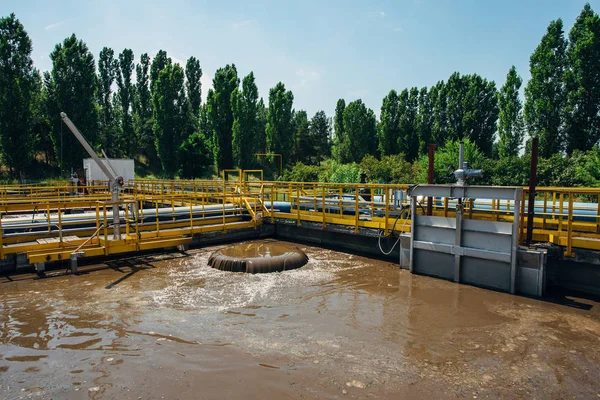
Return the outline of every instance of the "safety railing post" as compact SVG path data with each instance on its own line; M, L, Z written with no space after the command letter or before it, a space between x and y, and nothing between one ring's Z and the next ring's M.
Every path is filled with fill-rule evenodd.
M270 211L270 216L271 222L273 225L274 221L274 203L275 189L275 185L273 184L271 184L270 197L270 202L271 206Z
M108 238L108 231L107 214L106 205L107 204L103 203L103 222L104 228L103 230L105 250L105 256L108 252L109 243Z
M301 222L300 207L301 209L300 200L300 196L302 192L302 186L298 187L297 185L296 187L296 191L297 211L297 226L301 226Z
M388 233L388 229L389 209L389 194L390 190L386 186L385 191L385 220L384 225L385 223L384 230L384 235L386 235L386 237Z
M62 220L61 209L60 204L57 205L58 217L59 235L59 239L60 247L64 246L63 245L63 239Z
M598 195L597 197L596 195L597 205L597 209L595 221L596 227L596 233L599 234L600 234L600 195Z
M558 231L561 232L562 232L563 213L564 211L564 193L561 192L559 196L559 212L558 227Z
M223 231L227 230L225 228L226 219L225 214L225 195L223 195L222 200L222 229Z
M448 217L448 197L446 197L448 196L444 197L444 210L443 208L444 217Z
M567 234L567 249L565 255L569 257L573 255L572 248L572 231L573 209L573 192L568 192L568 211Z
M322 196L322 228L325 229L326 227L326 211L325 192L325 186L323 185L321 186Z
M2 215L0 212L0 260L4 260L4 256L3 241L3 236L2 219Z
M99 207L99 203L97 202L95 206L95 214L96 232L98 232L100 228L100 224Z
M125 227L126 227L125 232L125 236L126 240L128 238L130 233L129 214L129 207L126 205L129 204L125 202L124 204L125 212Z
M547 208L547 197L548 193L546 192L544 192L543 206L542 221L542 230L546 230L546 226Z
M155 204L155 215L156 233L156 237L159 237L160 226L159 221L159 200L157 197Z
M355 191L355 233L359 233L359 226L358 228L359 220L359 186L356 186Z

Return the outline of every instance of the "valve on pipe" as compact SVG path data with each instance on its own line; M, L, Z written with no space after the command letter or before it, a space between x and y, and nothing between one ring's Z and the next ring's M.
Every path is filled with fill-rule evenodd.
M459 162L458 169L453 172L453 173L457 180L457 185L463 186L469 178L478 178L482 177L484 172L483 169L472 169L468 168L468 163L464 161L464 143L460 141L459 154Z

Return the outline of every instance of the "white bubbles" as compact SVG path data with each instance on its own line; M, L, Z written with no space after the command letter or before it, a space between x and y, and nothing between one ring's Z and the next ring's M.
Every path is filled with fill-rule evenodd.
M169 268L169 283L167 287L150 293L154 301L159 307L168 307L194 309L202 313L212 313L251 306L279 306L298 301L297 295L304 296L336 278L336 272L347 269L359 268L364 265L355 259L339 257L340 253L322 250L311 253L312 248L305 249L311 260L303 267L295 270L278 273L252 274L227 272L211 268L207 264L210 253L198 254L185 261Z

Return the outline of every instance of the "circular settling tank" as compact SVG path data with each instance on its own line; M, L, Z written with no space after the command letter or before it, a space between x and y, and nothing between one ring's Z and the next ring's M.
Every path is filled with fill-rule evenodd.
M308 261L308 256L301 250L297 248L279 243L242 243L216 251L211 255L208 261L208 266L225 271L253 273L262 273L277 272L294 269L304 266Z

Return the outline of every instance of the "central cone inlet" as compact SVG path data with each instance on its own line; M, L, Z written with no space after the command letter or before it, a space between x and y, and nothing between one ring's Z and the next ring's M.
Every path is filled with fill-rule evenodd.
M277 272L295 269L304 266L309 260L307 255L300 249L278 243L242 243L219 250L213 253L208 261L208 266L225 271L255 273L262 273Z

